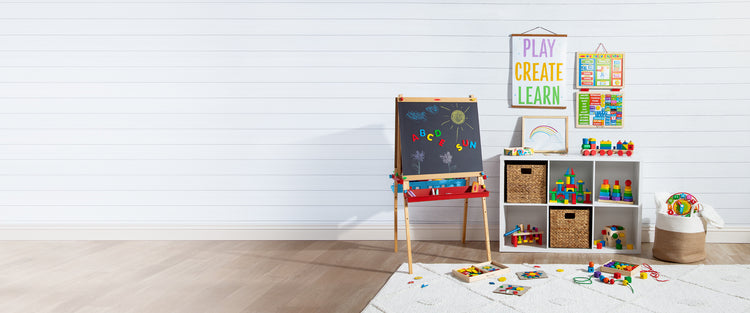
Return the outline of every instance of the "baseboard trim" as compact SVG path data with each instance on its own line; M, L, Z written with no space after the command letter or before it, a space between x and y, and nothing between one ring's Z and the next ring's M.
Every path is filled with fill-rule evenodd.
M296 224L271 225L239 224L129 224L94 223L56 224L0 224L0 239L5 240L392 240L394 236L392 225L348 225L344 226L331 224L302 225ZM412 240L460 240L462 232L461 224L415 224L410 227L410 236ZM750 243L750 227L726 227L721 229L711 228L707 233L707 242L716 243ZM480 224L470 224L467 229L467 240L476 241L484 241L484 227ZM642 229L642 242L654 242L654 225L644 225ZM497 241L499 237L499 229L491 226L489 232L491 241ZM398 231L399 240L405 240L405 230L402 225Z

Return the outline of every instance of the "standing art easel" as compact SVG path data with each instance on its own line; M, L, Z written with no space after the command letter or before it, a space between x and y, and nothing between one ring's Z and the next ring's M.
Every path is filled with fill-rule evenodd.
M479 132L477 102L473 96L466 98L406 98L399 95L396 99L396 127L395 169L392 177L394 181L394 251L398 252L397 217L399 192L403 192L409 274L413 273L410 237L408 203L417 202L456 199L464 199L464 213L462 243L465 242L469 198L481 198L484 222L485 238L488 262L492 260L490 246L487 216L486 199L489 195L484 182L485 177L482 171L482 156Z

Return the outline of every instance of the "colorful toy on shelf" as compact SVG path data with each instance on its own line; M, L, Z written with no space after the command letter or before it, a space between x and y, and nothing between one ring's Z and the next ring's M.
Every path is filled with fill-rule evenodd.
M529 225L527 225L524 231L524 224L519 224L512 230L504 234L504 236L511 236L511 241L514 247L516 247L520 244L531 244L535 243L539 245L543 245L543 232L539 231L536 227L532 227Z
M597 155L603 156L605 155L610 156L614 155L621 156L632 156L634 149L634 145L632 141L619 141L615 144L608 140L601 141L598 146L595 138L582 138L581 154L585 156L592 156Z
M589 189L584 189L584 183L581 179L576 183L574 170L570 168L567 169L563 179L557 181L555 189L551 190L549 202L552 203L568 204L587 203L591 203L591 193Z
M610 226L605 226L601 233L603 236L604 245L608 247L615 248L621 251L625 247L632 247L632 245L627 245L626 235L624 227L617 225L608 225Z
M696 197L688 193L680 192L681 193L676 193L670 196L667 200L668 209L667 213L670 215L675 215L687 217L691 217L692 213L698 213L700 209L700 205Z
M527 147L513 147L511 148L505 148L504 151L504 155L511 156L517 156L531 155L535 154L533 148Z
M634 199L632 191L632 183L629 179L625 181L625 186L624 191L621 185L619 180L615 180L615 184L611 186L608 179L604 179L601 185L599 193L599 202L611 203L630 204L634 204Z

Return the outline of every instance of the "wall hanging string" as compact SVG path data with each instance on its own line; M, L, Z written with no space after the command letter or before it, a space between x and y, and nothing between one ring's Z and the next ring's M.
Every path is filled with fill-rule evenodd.
M603 53L608 53L607 49L606 48L603 43L599 43L595 50L595 53L598 53L600 48L605 52Z
M543 27L539 26L538 26L534 28L520 34L525 34L538 29L542 29L542 30L546 31L555 35L557 35L557 33L551 31Z

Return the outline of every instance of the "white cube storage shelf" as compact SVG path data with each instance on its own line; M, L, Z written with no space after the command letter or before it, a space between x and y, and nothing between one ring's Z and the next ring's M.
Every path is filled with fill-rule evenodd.
M640 161L634 157L604 156L538 155L530 156L500 156L500 222L500 252L552 252L575 253L611 253L638 254L641 250L642 209L639 196L641 171ZM543 164L547 166L547 195L545 203L509 203L506 199L506 175L505 170L507 164ZM588 234L581 234L589 237L591 248L553 248L549 246L550 231L550 208L590 209L590 230ZM575 180L584 180L584 188L591 191L591 203L564 204L558 203L550 203L549 191L556 188L556 182L562 178L570 167L575 173ZM602 183L606 179L612 187L619 179L622 193L625 189L625 181L630 179L633 195L633 204L619 203L599 202L599 196ZM507 232L514 229L518 224L529 225L537 228L545 234L542 246L535 243L519 244L515 248L511 241L511 236L503 236ZM625 228L627 242L619 249L607 247L598 250L593 241L603 239L601 232L604 226L619 225ZM627 244L632 244L633 249L627 249Z

